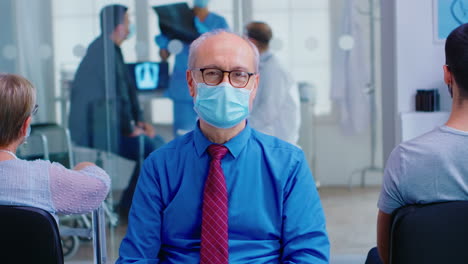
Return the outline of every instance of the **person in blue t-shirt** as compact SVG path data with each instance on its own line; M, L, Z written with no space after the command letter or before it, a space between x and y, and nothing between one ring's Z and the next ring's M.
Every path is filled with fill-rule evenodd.
M138 183L129 217L127 233L121 244L117 263L214 263L218 264L237 263L329 263L329 240L327 235L324 214L315 184L303 152L298 147L274 137L259 132L251 128L247 121L259 82L259 54L256 46L247 39L225 31L219 30L203 34L191 44L186 78L199 120L194 130L176 139L152 153L145 161Z
M174 68L171 76L167 93L167 96L173 100L174 126L174 135L177 137L193 129L196 123L197 116L193 109L193 101L190 95L186 82L185 74L187 67L189 48L190 43L183 42L183 49L176 55ZM226 21L223 17L208 10L208 0L194 0L194 5L193 12L195 16L195 26L200 34L216 29L228 29L228 25ZM168 49L169 39L164 35L163 34L156 36L155 40L160 49L160 55L162 60L166 62L170 54Z

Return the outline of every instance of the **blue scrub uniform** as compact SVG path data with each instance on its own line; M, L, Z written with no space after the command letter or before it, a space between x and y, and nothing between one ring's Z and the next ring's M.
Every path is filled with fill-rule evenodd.
M169 87L166 95L173 100L174 106L173 110L174 116L174 136L177 137L193 129L196 123L197 115L193 108L193 99L190 95L186 79L186 73L188 61L190 43L184 43L182 51L176 55L175 63L169 84ZM196 21L196 25L199 32L202 33L217 29L229 29L226 20L221 16L214 13L209 13L204 22ZM161 49L167 49L168 39L163 34L156 37L157 43Z

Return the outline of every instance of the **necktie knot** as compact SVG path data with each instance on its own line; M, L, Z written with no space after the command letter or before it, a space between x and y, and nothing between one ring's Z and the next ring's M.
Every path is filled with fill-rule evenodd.
M208 147L208 152L212 159L217 160L221 160L227 154L228 150L224 145L221 145L213 144Z

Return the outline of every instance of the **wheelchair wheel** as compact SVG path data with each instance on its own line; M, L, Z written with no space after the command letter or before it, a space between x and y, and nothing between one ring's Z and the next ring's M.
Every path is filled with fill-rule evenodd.
M71 259L77 252L79 248L79 238L76 236L61 236L61 240L62 244L64 259L67 260Z

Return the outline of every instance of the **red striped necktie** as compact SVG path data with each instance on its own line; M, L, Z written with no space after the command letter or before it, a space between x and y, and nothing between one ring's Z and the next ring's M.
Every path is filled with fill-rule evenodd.
M202 221L201 241L200 264L228 264L228 198L225 177L221 165L221 161L228 151L226 147L222 145L209 145L208 152L211 157L211 161L208 176L205 183L203 198Z

